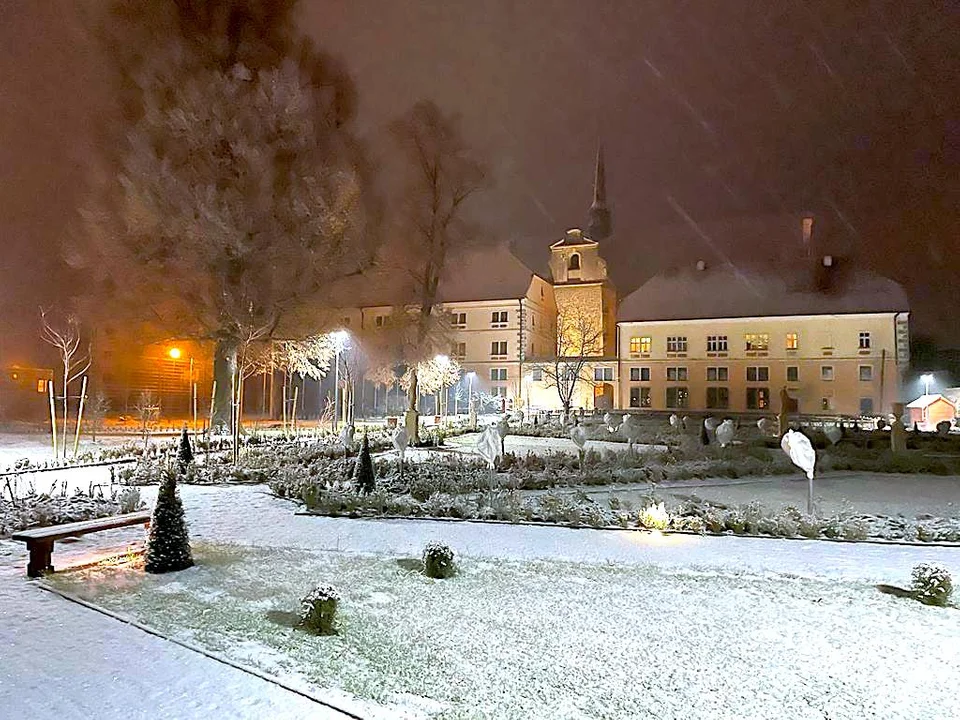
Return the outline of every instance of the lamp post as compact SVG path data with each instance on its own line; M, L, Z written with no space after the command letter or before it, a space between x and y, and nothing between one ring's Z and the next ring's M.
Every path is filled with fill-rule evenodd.
M334 408L332 424L333 431L337 433L339 420L339 368L341 351L345 348L349 335L345 330L339 330L334 332L332 336L335 344L335 385Z
M926 373L921 376L921 380L924 386L924 395L929 395L929 388L934 379L933 373Z
M473 403L473 397L472 392L473 382L476 375L476 371L471 371L465 374L468 380L468 395L467 399L468 405L468 424L472 430L476 430L476 409Z

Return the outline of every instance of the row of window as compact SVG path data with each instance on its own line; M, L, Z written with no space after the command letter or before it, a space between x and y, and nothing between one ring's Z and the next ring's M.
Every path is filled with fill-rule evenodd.
M506 327L509 321L509 311L503 310L501 311L495 311L491 312L490 326L493 328L501 328ZM451 312L449 316L450 323L453 328L465 328L467 325L467 312ZM532 313L530 316L532 327L536 326L536 317ZM381 325L381 317L377 316L377 326Z
M744 349L748 352L768 352L770 345L770 335L766 333L746 333L744 337ZM706 352L711 353L724 353L729 351L729 337L725 335L709 335L706 340ZM635 354L648 354L652 352L652 336L632 336L629 343L629 352ZM688 349L688 340L686 336L667 336L666 341L666 348L668 353L686 353ZM799 350L799 334L795 332L786 333L784 346L786 350ZM871 332L858 332L858 349L867 350L871 348Z
M762 411L770 409L771 394L768 387L750 387L745 390L746 409ZM685 409L690 407L690 395L688 387L672 386L665 389L665 407L669 409ZM730 398L729 387L706 387L706 408L721 410L730 408ZM651 388L647 386L632 386L629 395L629 404L631 408L652 408ZM860 401L860 414L871 415L874 411L873 397L862 397ZM824 396L821 400L821 410L828 411L832 409L832 399Z
M770 375L768 366L747 366L746 373L746 382L768 382ZM729 378L729 372L727 367L706 367L706 381L711 382L726 382ZM630 382L649 382L651 378L651 367L630 367L629 372ZM687 367L665 367L665 376L668 381L688 381L689 375ZM858 369L859 381L869 382L873 380L873 365L860 365ZM786 366L786 382L799 382L800 377L799 366ZM830 365L821 365L820 370L821 380L830 381L834 380L834 367ZM612 379L612 368L603 368L610 371L610 377L595 377L595 379Z

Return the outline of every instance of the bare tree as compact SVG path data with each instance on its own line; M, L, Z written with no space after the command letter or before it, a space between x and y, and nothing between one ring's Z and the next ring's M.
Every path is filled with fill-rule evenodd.
M486 172L483 166L470 156L461 135L457 117L444 115L431 101L420 101L404 116L392 124L391 130L406 161L404 182L397 222L405 259L413 282L414 296L410 352L404 361L412 370L408 392L408 417L406 423L411 443L417 442L419 426L416 404L418 395L417 363L433 356L437 348L431 345L442 323L437 311L439 285L453 251L470 241L473 231L463 214L466 201L486 185Z
M110 410L110 403L106 394L101 390L97 390L94 394L88 413L91 438L92 442L96 443L97 433L101 432L104 427L107 416Z
M557 317L556 328L556 354L550 359L533 365L533 369L540 369L545 386L556 388L565 417L569 415L573 399L581 382L593 384L589 372L589 360L602 354L603 338L603 327L601 318L582 303L572 302L565 305Z
M117 3L127 12L114 19L148 47L113 51L125 111L114 142L118 150L105 149L99 180L93 189L86 246L76 263L86 268L116 309L126 297L129 316L175 335L215 342L214 375L217 382L213 423L222 428L233 425L238 358L249 338L270 336L290 310L312 303L323 304L325 290L332 281L361 271L371 264L376 240L376 215L361 151L344 127L345 74L308 44L295 42L291 12L294 2L264 3L251 0L172 2L141 12L130 3ZM115 32L116 43L123 46L125 34Z
M144 452L146 452L148 445L150 432L160 416L161 410L160 402L152 392L143 390L140 394L134 407L137 417L140 422L140 427L143 439L144 447Z
M82 340L79 320L76 316L70 315L58 324L49 318L46 309L40 308L41 338L57 350L62 368L62 410L63 456L67 454L66 446L70 384L84 375L91 365L89 346L82 352L81 347Z

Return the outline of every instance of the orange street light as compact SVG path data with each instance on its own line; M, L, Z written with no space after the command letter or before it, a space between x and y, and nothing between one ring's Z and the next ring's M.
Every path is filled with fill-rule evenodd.
M182 353L180 349L176 347L169 348L168 354L171 359L177 360L181 358Z

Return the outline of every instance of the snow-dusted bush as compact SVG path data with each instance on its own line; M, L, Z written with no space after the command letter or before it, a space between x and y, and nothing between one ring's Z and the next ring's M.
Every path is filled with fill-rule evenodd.
M684 517L678 517L673 519L674 527L678 530L703 534L707 527L704 519L697 516L686 516Z
M725 531L725 518L723 512L715 508L710 508L704 513L703 518L705 524L708 531L715 534L719 534Z
M801 536L812 539L820 538L821 527L820 522L814 517L807 515L803 515L798 522L798 531Z
M732 509L727 512L724 517L724 525L726 530L729 530L737 534L743 534L746 529L746 518L743 512L739 509Z
M842 537L848 540L855 540L859 541L866 540L869 536L869 527L866 522L860 519L851 518L846 520L842 524Z
M670 519L668 512L666 511L664 503L661 502L656 504L652 504L642 509L639 514L638 521L640 527L648 529L663 530L667 529Z
M926 604L931 605L944 606L948 604L953 589L951 575L944 567L923 563L914 567L912 573L912 589L915 598Z
M332 585L320 584L300 601L299 626L309 632L320 635L331 635L335 634L336 615L340 598L338 591Z
M147 544L144 569L150 573L162 573L183 570L194 565L183 507L176 484L177 476L173 470L168 469L159 490L155 508L152 515Z
M776 524L776 535L783 537L795 537L799 531L799 521L792 513L782 512L776 516L775 520Z
M131 513L139 510L142 505L140 489L137 487L126 487L118 494L118 500L120 513Z
M422 557L423 571L429 577L437 579L443 579L451 577L456 571L454 551L447 545L436 540L427 544L423 551Z

